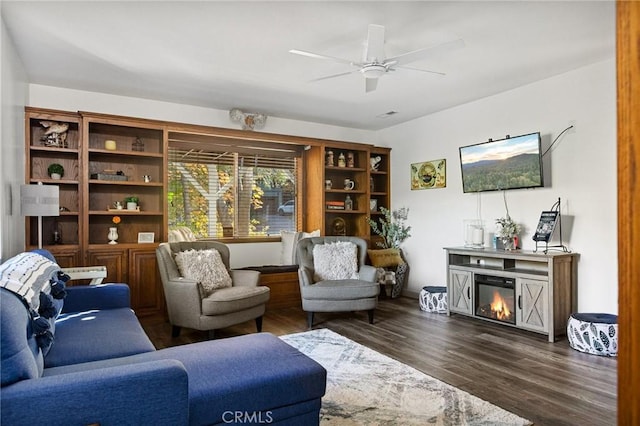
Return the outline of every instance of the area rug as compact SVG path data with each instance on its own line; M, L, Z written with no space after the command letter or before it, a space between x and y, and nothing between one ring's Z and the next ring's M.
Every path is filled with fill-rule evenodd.
M327 329L319 329L280 337L283 340L322 365L327 371L327 391L322 400L321 424L328 425L488 425L531 425L532 423L509 412L366 347Z

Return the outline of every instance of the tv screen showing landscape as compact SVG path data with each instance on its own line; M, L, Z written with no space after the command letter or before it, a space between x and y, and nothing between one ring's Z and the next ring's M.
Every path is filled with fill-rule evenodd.
M462 147L459 148L462 172L463 193L476 192L539 187L543 186L542 158L540 133L532 133L519 136Z

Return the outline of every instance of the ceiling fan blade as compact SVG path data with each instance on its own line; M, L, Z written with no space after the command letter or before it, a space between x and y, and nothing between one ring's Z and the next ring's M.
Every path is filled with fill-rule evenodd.
M428 58L430 56L435 55L457 49L465 46L464 40L459 39L450 42L442 43L442 44L417 50L393 57L387 58L384 62L396 61L398 66L409 63Z
M310 82L314 82L329 79L346 75L356 72L360 71L356 69L356 70L345 72L335 74L322 77L310 80L308 81Z
M289 50L289 53L318 59L329 60L340 63L346 63L344 64L354 65L352 61L340 58L329 56L301 50L295 49L291 49L293 50Z
M384 50L385 27L381 25L371 24L368 27L368 33L367 44L365 48L364 61L365 63L378 62L383 62L385 57Z
M377 87L378 79L376 78L365 78L366 85L365 87L366 93L374 91Z
M447 74L442 72L432 70L428 70L410 67L404 66L399 66L395 68L391 68L390 71L392 71L396 69L404 69L409 70L422 72L436 74L443 76Z

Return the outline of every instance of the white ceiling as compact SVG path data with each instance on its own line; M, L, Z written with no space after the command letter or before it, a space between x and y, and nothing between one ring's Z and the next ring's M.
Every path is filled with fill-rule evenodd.
M503 1L437 2L433 1L285 2L145 1L141 2L63 1L30 2L5 0L0 3L3 18L32 83L173 102L227 110L234 107L278 117L375 130L504 91L615 56L615 4L611 1ZM466 46L409 65L413 67L445 72L446 76L403 70L383 75L375 92L365 93L364 77L358 73L312 83L308 80L349 70L349 65L294 55L287 52L295 48L360 62L369 23L386 26L386 56L391 56L461 38ZM385 118L376 117L392 110L399 113Z

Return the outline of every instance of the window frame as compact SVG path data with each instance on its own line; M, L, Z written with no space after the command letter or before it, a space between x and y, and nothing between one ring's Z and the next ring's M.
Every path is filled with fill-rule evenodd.
M272 155L276 157L294 157L295 161L294 169L295 179L294 198L296 205L293 216L294 224L296 231L302 229L303 205L305 187L303 170L305 159L304 152L309 145L303 141L290 140L285 142L276 140L263 140L263 138L231 137L214 134L208 134L197 132L189 132L182 130L168 130L167 145L167 172L171 161L171 151L177 147L182 148L203 149L208 152L214 152L220 150L243 155ZM249 236L218 236L202 238L202 240L213 240L228 243L243 243L276 242L281 240L280 233L271 235ZM237 219L238 209L234 210L234 224ZM234 178L235 182L233 186L237 188L237 177L234 172ZM234 196L234 203L237 207L238 197ZM167 205L167 228L169 218ZM169 185L169 179L167 175L167 188ZM234 226L234 235L237 230ZM250 132L239 132L244 134Z

